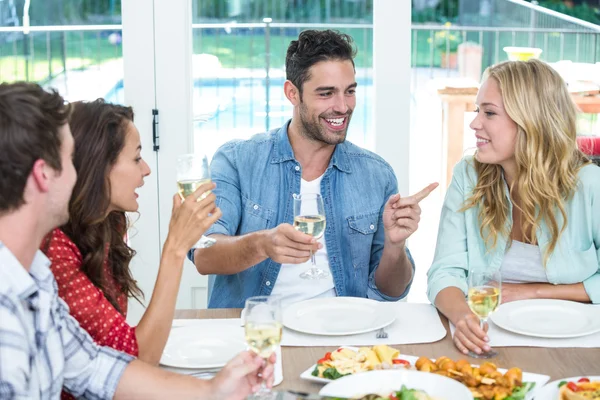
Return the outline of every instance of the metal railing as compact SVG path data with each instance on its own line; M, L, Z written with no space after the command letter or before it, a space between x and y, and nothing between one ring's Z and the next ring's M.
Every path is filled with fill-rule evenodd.
M514 28L545 29L551 29L581 31L600 31L600 27L589 22L560 13L538 5L536 1L530 2L519 0L461 0L458 16L458 25L467 26L508 27Z
M292 21L297 22L350 21L372 21L373 0L301 0L291 1L269 0L232 0L228 1L216 0L194 0L193 9L194 22L207 22L224 21L233 19L242 22L260 21L266 14L277 21L288 22Z
M456 51L457 43L463 43L468 42L481 45L483 53L483 68L496 63L507 60L508 56L502 49L507 46L537 47L543 50L540 58L548 62L556 62L562 60L570 60L574 62L594 63L600 61L600 31L540 28L533 29L522 27L481 27L426 25L412 25L412 67L426 67L430 69L440 67L442 54Z
M551 29L581 31L600 32L600 27L589 22L560 13L538 5L537 2L528 2L521 0L498 0L493 3L493 11L496 16L500 16L497 21L501 24L493 26L516 27L525 27L533 29Z

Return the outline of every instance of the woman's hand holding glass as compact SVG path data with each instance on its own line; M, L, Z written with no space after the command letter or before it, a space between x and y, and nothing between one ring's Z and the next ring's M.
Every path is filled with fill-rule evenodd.
M210 181L201 185L193 192L186 197L186 201L183 202L179 194L174 195L173 200L173 206L168 235L164 248L172 248L184 255L195 245L202 236L222 215L221 211L215 204L216 197L213 193L205 194L215 188L215 184Z
M496 310L501 301L501 283L500 268L496 269L477 269L469 271L469 287L468 291L467 302L471 312L465 313L462 319L456 323L456 330L454 334L454 341L458 349L474 358L489 358L494 357L498 354L490 349L487 333L488 328L487 319L492 312Z
M206 184L211 184L210 170L207 157L205 155L193 154L185 154L178 157L177 162L177 184L179 194L182 200L185 200ZM217 240L202 235L191 247L198 248L206 248L212 246ZM200 201L211 194L210 189L194 196L196 201ZM211 189L215 187L214 184Z
M488 325L486 324L481 328L479 318L468 309L461 319L455 323L455 330L453 340L458 350L465 354L469 354L470 352L479 353L485 352L491 349L488 343L489 339L487 335Z

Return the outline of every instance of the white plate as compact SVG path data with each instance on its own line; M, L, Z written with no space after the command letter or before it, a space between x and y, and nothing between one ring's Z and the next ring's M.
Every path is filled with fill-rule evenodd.
M550 377L548 375L544 375L526 372L523 372L523 382L531 382L535 383L535 387L530 391L526 397L526 400L531 400L540 388L549 381ZM306 380L318 383L323 383L327 384L335 381L333 381L328 379L316 377L311 375L316 365L316 363L300 375L300 378ZM410 355L406 355L400 354L399 358L408 361L414 366L419 357ZM358 347L343 346L353 350L358 351ZM498 368L498 371L504 374L507 370L502 368ZM396 371L402 371L401 369ZM360 375L360 373L354 375Z
M537 391L536 390L534 400L558 400L559 390L558 384L562 381L576 381L583 377L582 375L578 377L574 377L561 379L551 382L547 384ZM591 380L600 381L600 376L585 376Z
M324 387L319 391L319 395L323 396L340 397L348 398L362 396L368 394L376 394L387 395L400 388L404 385L410 389L417 389L424 390L430 396L444 400L472 400L473 396L468 388L462 384L449 378L440 375L424 372L405 370L382 370L378 371L370 371L358 374L346 376L330 383Z
M167 366L181 368L217 368L223 366L237 354L246 349L242 328L237 324L229 326L225 324L217 327L201 326L185 326L172 329L163 353L160 363Z
M520 334L530 336L548 338L569 338L589 335L600 331L600 308L575 302L560 300L536 299L511 302L501 305L495 313L491 314L490 318L496 325L506 330Z
M313 299L293 304L283 310L283 325L290 329L309 334L331 336L359 334L379 329L393 323L396 317L394 311L387 308L385 303L381 303L371 299L348 297L335 297L323 299Z

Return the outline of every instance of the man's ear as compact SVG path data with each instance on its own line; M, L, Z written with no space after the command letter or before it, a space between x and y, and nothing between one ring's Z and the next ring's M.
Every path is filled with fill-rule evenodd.
M284 84L284 93L287 98L292 104L293 106L297 106L301 102L300 93L298 89L290 80L286 80Z
M41 192L48 192L51 178L57 172L52 168L42 159L38 159L34 164L31 172L30 177L33 183L37 188Z

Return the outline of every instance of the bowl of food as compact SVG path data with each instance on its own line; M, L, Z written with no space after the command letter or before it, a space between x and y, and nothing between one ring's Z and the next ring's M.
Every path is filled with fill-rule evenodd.
M533 58L538 59L541 53L542 53L542 49L538 48L528 47L519 47L510 46L502 48L507 54L510 61L526 61Z
M323 396L370 400L379 399L401 398L398 393L409 391L419 400L473 400L473 396L468 388L462 384L452 379L436 374L411 370L375 370L358 374L348 375L333 381L322 388L318 395Z

